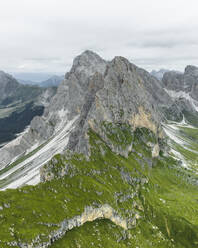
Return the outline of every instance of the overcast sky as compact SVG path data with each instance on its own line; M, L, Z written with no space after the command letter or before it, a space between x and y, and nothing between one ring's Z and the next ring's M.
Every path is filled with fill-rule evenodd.
M132 62L148 70L163 68L167 68L181 70L188 64L198 65L198 0L86 0L0 0L0 70L4 70L10 72L40 72L65 73L70 67L75 56L87 49L93 50L104 58L109 60L118 55L125 56Z

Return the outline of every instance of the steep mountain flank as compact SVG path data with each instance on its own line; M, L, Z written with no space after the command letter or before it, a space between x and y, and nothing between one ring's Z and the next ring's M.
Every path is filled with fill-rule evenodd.
M133 149L126 158L111 151L109 145L94 132L90 129L88 136L91 152L88 160L81 154L67 152L63 155L58 154L47 164L43 168L41 173L43 182L35 186L27 186L13 190L0 191L1 220L0 243L2 247L81 247L85 248L89 245L99 247L127 247L179 247L196 247L198 240L198 212L196 198L198 191L196 183L198 179L196 175L191 171L184 169L179 162L173 158L162 153L156 158L152 158L152 146L156 141L156 135L145 128L138 128L130 135L130 128L120 124L116 129L110 129L107 134L112 143L119 143L122 139L124 145L126 140L131 139Z
M56 90L55 88L43 89L39 87L33 86L25 86L18 83L15 78L10 75L0 71L0 146L4 145L11 140L15 139L19 133L23 132L25 128L29 125L34 116L42 115L45 106L49 103L49 99L55 94Z
M30 100L30 99L34 100L40 95L44 92L44 90L38 87L29 86L25 86L18 83L16 79L15 79L10 75L1 71L0 72L0 106L6 106L10 104L12 104L12 105L17 102L25 102Z
M0 247L28 247L32 248L59 247L79 247L83 248L92 247L129 247L196 248L198 243L198 214L197 199L198 191L197 128L191 124L187 124L183 115L184 107L164 89L164 84L156 79L144 70L132 64L126 59L122 57L116 57L110 62L104 60L96 54L90 51L86 51L79 56L75 58L71 70L65 75L65 79L59 86L56 94L45 108L43 115L35 117L26 133L4 147L0 151L0 189L0 221L1 225L0 234Z

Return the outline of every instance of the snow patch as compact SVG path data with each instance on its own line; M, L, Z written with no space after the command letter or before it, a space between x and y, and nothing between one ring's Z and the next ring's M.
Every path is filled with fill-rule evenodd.
M182 166L186 168L188 168L189 167L186 162L185 159L181 154L182 153L180 153L174 149L172 148L170 151L170 156L172 153L172 157L176 159L177 160L178 160L182 162Z
M6 148L7 148L15 146L20 145L21 140L24 134L25 134L29 131L30 127L28 125L23 132L17 134L17 138L8 143L3 147Z
M8 188L16 188L21 186L25 184L34 185L40 182L40 177L39 170L40 172L40 167L47 163L55 154L61 153L65 150L69 140L69 136L71 132L75 126L75 122L76 122L79 116L76 116L74 119L69 121L65 121L61 128L49 142L31 156L11 169L0 176L0 180L4 179L5 181L6 179L6 185L1 188L1 190L4 190ZM64 116L65 114L67 112L64 112Z
M168 93L170 97L178 99L176 98L183 98L189 101L194 109L198 112L198 101L194 100L190 95L190 94L183 91L179 91L177 92L172 90L168 90L164 88L164 90Z
M175 130L171 128L173 126L171 125L164 125L163 123L163 129L166 134L169 138L175 142L180 145L186 145L185 139L184 141L180 136L176 134Z
M30 127L29 125L27 126L26 126L23 132L16 134L17 137L21 136L28 132Z

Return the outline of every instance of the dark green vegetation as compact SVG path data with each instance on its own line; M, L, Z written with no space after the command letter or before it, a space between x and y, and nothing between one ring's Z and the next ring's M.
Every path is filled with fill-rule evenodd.
M51 246L54 248L58 248L89 247L99 247L118 248L141 247L171 247L173 246L172 242L167 239L159 230L158 228L151 225L151 223L147 223L144 221L139 221L137 227L126 232L126 231L107 220L99 220L95 221L86 223L83 227L73 229L73 230L68 232L63 239L58 241ZM150 239L152 235L152 240Z
M34 116L39 116L43 114L44 107L42 106L35 106L33 102L28 102L30 103L20 105L19 107L16 107L14 111L9 115L3 118L0 118L0 144L12 140L16 137L16 134L22 132L25 128L28 124L29 125ZM6 109L7 108L2 109L5 111Z
M102 126L102 129L106 136L109 142L108 142L109 144L114 146L119 147L124 150L125 149L132 143L133 135L133 133L129 125L125 124L116 124L104 122Z
M15 138L17 133L22 132L26 126L30 124L30 122L35 115L41 115L43 112L43 108L42 97L39 101L39 97L46 91L40 87L34 86L26 86L18 83L16 79L15 79L10 75L1 71L0 72L0 146L5 143Z
M42 115L44 107L36 104L38 98L45 90L41 88L36 86L25 86L20 84L13 78L7 74L2 74L5 76L1 79L0 86L1 84L0 93L0 144L5 143L14 139L17 133L19 133L23 131L27 125L29 125L34 116L38 115Z
M8 190L0 193L0 247L9 247L8 242L17 241L16 247L20 247L19 243L29 243L39 235L42 241L49 240L48 236L53 230L57 230L61 221L81 214L86 206L98 207L104 204L108 204L116 210L122 217L132 221L130 229L126 231L107 220L98 220L91 222L67 232L63 238L55 242L51 247L79 247L83 248L92 247L138 247L142 248L153 247L166 247L191 248L198 246L198 186L193 182L198 181L196 177L191 174L189 179L188 171L184 169L172 158L164 156L162 152L159 158L151 159L151 149L147 142L156 142L155 136L146 129L138 129L134 132L130 131L130 126L120 124L111 126L105 124L108 141L120 146L122 142L132 143L132 151L127 158L114 153L103 139L97 134L90 130L89 134L91 150L91 157L87 161L83 155L76 154L56 155L48 166L48 174L53 173L55 179L35 186L28 186L15 190ZM63 177L59 177L64 168L67 168ZM135 216L137 218L136 227L134 222Z

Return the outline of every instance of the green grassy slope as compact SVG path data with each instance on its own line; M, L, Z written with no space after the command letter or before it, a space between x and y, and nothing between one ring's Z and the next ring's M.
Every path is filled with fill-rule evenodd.
M132 142L132 151L127 158L113 153L107 144L97 134L90 130L89 134L91 149L91 157L87 161L83 155L76 154L72 155L56 155L49 166L49 172L56 176L53 180L34 186L26 186L19 189L0 192L0 247L10 247L9 242L17 241L16 247L20 247L19 243L29 243L38 236L42 242L49 240L48 236L53 230L57 230L61 221L81 214L86 206L97 207L104 204L108 204L112 207L124 218L131 220L138 216L136 226L131 225L129 230L125 231L108 220L97 220L67 232L63 238L55 242L52 247L133 247L178 247L187 248L198 246L198 187L195 183L198 179L196 175L183 168L174 158L165 156L161 153L159 158L152 159L151 152L148 142L156 142L155 136L149 131L145 129L138 129L133 133L128 126L120 124L113 128L106 126L108 139L115 145L125 147L124 143ZM64 177L59 177L65 166L67 170Z

